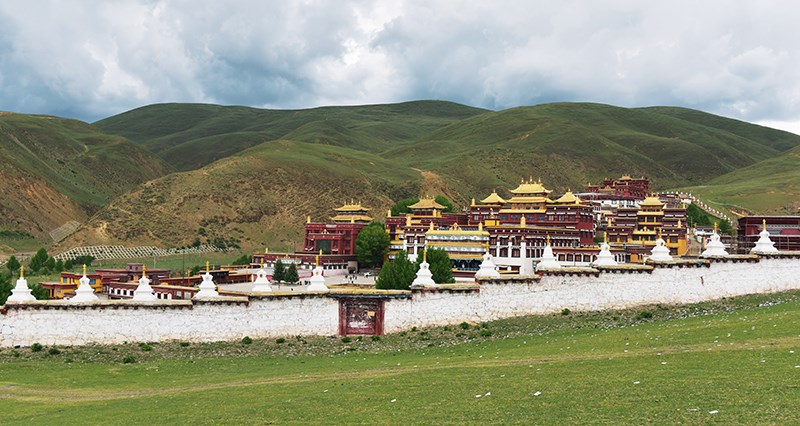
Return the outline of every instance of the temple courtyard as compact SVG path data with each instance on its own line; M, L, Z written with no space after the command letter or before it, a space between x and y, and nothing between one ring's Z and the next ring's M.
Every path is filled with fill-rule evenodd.
M573 424L594 423L787 424L800 422L800 291L748 296L684 306L652 306L623 311L572 313L413 330L380 337L293 337L225 343L137 342L114 346L4 348L0 352L0 400L4 424L43 422L50 424L196 423L268 424Z

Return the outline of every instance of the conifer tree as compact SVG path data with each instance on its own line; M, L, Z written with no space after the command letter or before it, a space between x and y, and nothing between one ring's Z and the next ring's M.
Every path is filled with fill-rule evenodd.
M429 249L427 252L426 259L429 264L429 268L432 274L432 279L437 283L451 283L455 281L452 274L452 264L448 254L446 251L439 249ZM418 270L424 256L418 256L416 266Z
M376 285L375 283L377 289L394 289L396 280L393 271L392 262L387 260L383 265L379 274L376 280Z
M288 283L293 284L298 282L299 280L298 272L296 267L294 263L291 263L287 269L286 270L284 276L285 281Z
M416 265L408 260L407 251L400 251L393 260L385 262L376 282L376 288L383 289L395 289L408 290L416 275Z
M16 258L16 257L12 255L8 260L6 263L6 267L7 267L9 271L13 272L18 271L20 267L20 263Z
M273 269L272 280L278 282L285 281L285 269L283 264L281 260L277 259L274 265Z

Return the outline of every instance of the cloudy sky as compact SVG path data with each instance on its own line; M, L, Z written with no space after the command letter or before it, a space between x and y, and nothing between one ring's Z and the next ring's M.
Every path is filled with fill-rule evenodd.
M422 99L442 99L493 109L560 101L591 101L623 106L679 105L800 132L800 2L792 1L457 1L293 1L148 0L80 1L12 0L0 2L0 110L58 115L92 121L150 103L165 102L202 102L276 108L301 108L328 105L383 103Z

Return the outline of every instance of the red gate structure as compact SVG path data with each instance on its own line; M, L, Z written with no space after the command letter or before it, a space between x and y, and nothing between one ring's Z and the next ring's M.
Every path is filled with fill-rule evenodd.
M350 297L343 297L339 299L339 335L383 335L384 311L384 300L380 298Z

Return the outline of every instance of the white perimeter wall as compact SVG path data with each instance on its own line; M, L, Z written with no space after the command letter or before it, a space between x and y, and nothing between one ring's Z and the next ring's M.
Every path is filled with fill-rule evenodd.
M712 263L710 267L656 268L650 273L601 273L597 276L544 275L539 283L484 283L478 291L415 291L410 298L392 298L385 301L384 331L389 333L417 326L455 324L465 321L485 321L521 315L553 313L567 307L573 311L625 308L644 304L663 303L669 304L688 303L746 294L773 292L800 288L800 258L762 258L756 263ZM0 310L0 347L25 346L38 342L47 345L70 345L174 340L195 342L233 340L248 336L255 338L298 335L334 335L338 333L339 303L337 299L322 294L296 295L230 299L212 302L162 301L151 304L129 301L107 301L77 307L62 301L39 301L28 304L9 304Z

